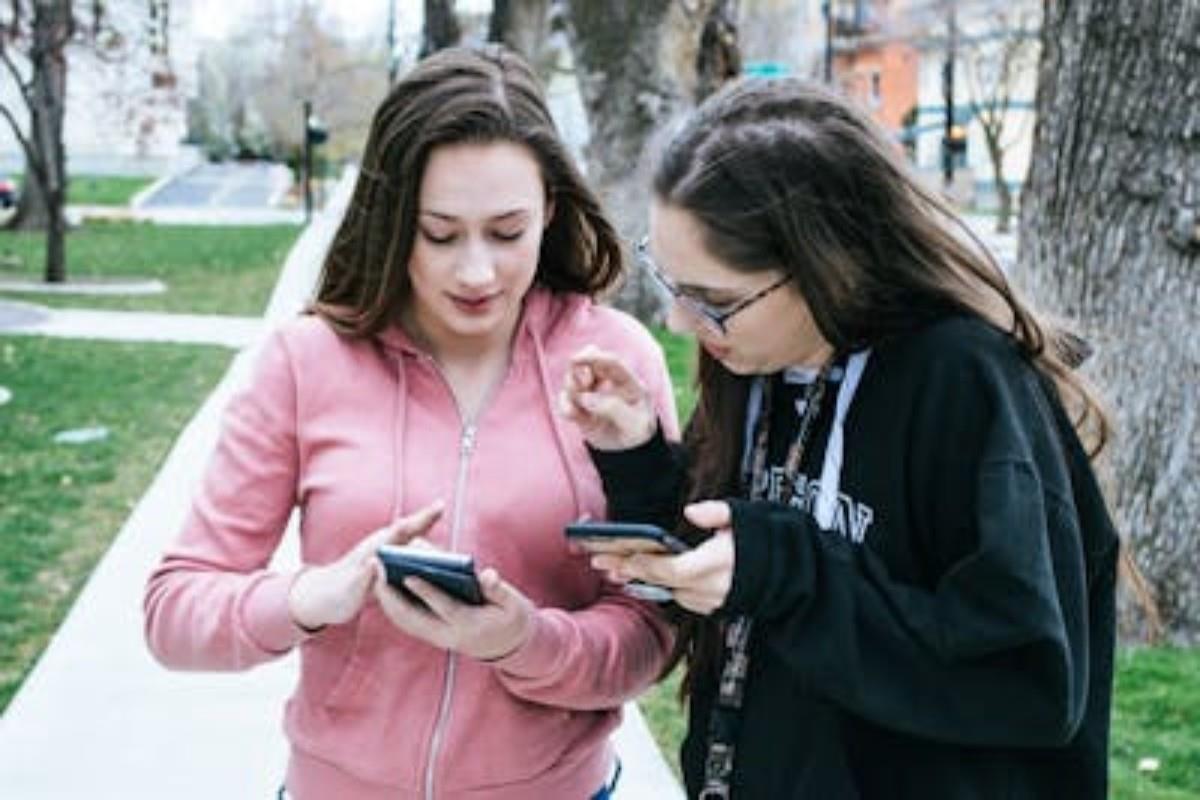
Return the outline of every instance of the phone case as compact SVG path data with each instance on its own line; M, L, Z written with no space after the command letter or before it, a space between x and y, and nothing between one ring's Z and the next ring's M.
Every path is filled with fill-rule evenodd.
M420 600L403 585L403 579L409 575L422 578L461 602L473 605L483 605L484 599L474 569L473 560L470 556L389 545L385 545L378 550L378 556L383 563L389 584L404 593L410 598Z
M680 553L690 549L687 544L667 531L655 525L643 523L586 521L568 524L565 528L565 533L568 538L583 541L606 541L629 540L633 543L629 550L651 551L658 550L663 552ZM647 547L638 543L652 543L657 546Z

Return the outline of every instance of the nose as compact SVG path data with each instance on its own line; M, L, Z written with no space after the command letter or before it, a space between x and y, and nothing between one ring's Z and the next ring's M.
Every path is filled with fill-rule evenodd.
M666 323L669 330L674 333L681 334L692 333L692 328L689 324L689 320L686 314L680 307L679 303L673 302L668 307L666 319Z
M460 258L456 274L458 281L464 285L471 286L488 286L494 281L496 272L493 255L485 242L473 238L468 240Z

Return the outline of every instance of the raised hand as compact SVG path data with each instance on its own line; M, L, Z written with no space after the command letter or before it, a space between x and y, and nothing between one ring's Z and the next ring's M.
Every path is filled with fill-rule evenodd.
M589 444L600 450L621 450L635 447L649 440L656 430L657 418L649 392L623 360L594 346L588 346L573 356L560 395L560 410L563 416L577 424Z

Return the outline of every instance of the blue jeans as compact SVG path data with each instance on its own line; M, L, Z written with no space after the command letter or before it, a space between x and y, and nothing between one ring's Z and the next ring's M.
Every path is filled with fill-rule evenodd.
M611 780L597 791L589 800L611 800L619 780L621 773L621 765L618 759L614 766L614 770ZM290 797L285 786L281 786L278 791L277 796L277 800L290 800Z

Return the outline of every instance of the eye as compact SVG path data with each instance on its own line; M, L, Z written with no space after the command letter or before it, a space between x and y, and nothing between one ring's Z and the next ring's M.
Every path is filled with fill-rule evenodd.
M436 235L432 232L424 228L421 228L421 234L425 240L434 245L445 245L451 243L456 236L452 233L448 233L441 235Z
M512 231L493 231L492 236L497 240L503 242L513 242L519 240L524 234L526 230L523 229Z
M729 297L726 293L707 290L693 290L685 292L695 302L706 307L715 312L721 312L734 305L738 299Z

